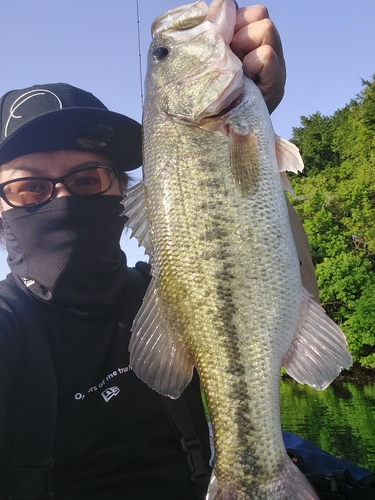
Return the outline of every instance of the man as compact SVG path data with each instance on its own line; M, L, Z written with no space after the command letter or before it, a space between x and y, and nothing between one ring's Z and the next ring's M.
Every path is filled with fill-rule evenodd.
M0 290L0 490L0 499L51 498L51 491L61 500L133 499L138 500L188 500L204 498L210 471L210 451L206 420L200 399L199 384L196 376L185 392L184 406L173 407L139 380L129 368L127 348L132 322L148 280L140 274L128 270L119 242L124 221L119 215L128 172L141 164L141 126L129 118L107 110L93 95L65 84L47 84L10 92L1 98L0 191L3 231L11 273ZM271 112L282 98L285 79L285 67L279 37L263 6L238 9L237 26L232 48L243 61L245 72L257 82ZM303 268L311 274L312 267L303 231L297 218L293 223ZM175 412L182 412L182 423L195 433L190 440L180 440L186 433ZM35 432L35 415L40 416L40 429ZM309 290L316 291L313 277Z

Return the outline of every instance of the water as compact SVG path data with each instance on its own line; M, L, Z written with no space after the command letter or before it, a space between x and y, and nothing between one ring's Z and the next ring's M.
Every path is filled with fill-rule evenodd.
M311 442L329 453L375 471L375 384L355 384L351 382L336 381L324 391L317 391L307 386L303 386L291 380L281 380L281 418L283 430L289 431Z

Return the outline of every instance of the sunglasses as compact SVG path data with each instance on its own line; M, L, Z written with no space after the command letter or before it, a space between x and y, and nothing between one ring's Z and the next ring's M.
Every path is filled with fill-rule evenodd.
M103 194L112 188L116 175L112 168L105 166L95 166L83 168L58 178L30 177L25 177L11 180L0 184L0 197L9 205L14 208L43 204L47 203L52 200L56 184L63 184L69 193L74 196L78 196L82 197Z

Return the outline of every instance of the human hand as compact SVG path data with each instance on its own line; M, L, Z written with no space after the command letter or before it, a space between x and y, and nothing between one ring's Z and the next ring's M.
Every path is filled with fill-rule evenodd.
M237 10L237 23L235 29L235 33L231 45L232 50L243 62L244 73L254 81L258 86L262 93L270 113L278 106L284 94L284 89L286 77L286 70L281 41L275 26L269 18L268 9L261 5L251 5L253 6L244 7Z

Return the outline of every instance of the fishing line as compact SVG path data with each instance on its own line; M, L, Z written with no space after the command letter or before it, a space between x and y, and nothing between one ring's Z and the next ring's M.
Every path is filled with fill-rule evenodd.
M142 112L143 110L144 105L143 86L143 82L142 65L141 44L140 22L139 6L139 2L140 1L136 0L137 23L138 48L139 56L139 74L140 82L141 100Z

